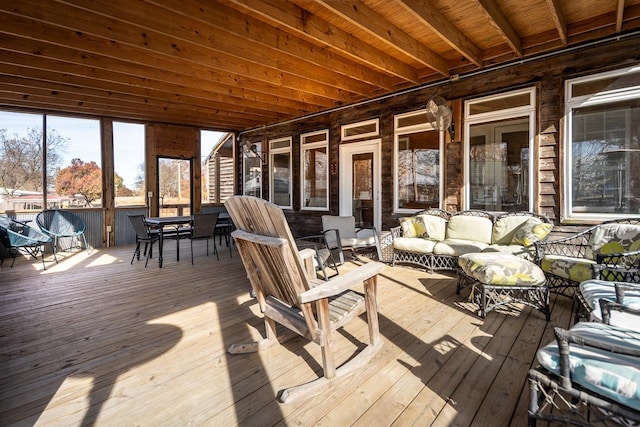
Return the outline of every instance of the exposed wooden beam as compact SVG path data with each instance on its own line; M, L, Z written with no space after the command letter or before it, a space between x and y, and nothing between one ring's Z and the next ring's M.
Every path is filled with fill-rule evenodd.
M626 0L618 0L617 4L616 15L616 33L618 33L622 31L622 27L624 15L625 1Z
M567 30L567 25L565 16L562 10L560 5L559 0L546 0L547 2L549 11L555 24L555 26L558 32L558 35L563 46L566 46L568 43Z
M198 30L188 31L179 27L171 33L186 33L182 36L195 41L199 39L208 44L210 37L205 33L209 28L218 36L222 31L238 41L238 35L242 44L250 43L265 47L264 51L268 54L272 51L285 54L298 61L303 61L302 66L289 71L299 73L303 76L309 77L307 63L341 75L344 85L352 80L393 90L395 86L392 77L387 74L364 67L352 60L336 54L326 49L319 49L316 43L297 37L292 37L291 33L275 27L226 5L218 4L205 4L181 0L145 0L161 8L166 8L173 15L180 14L185 22ZM144 3L139 6L140 10L134 19L138 22L138 16L144 15L147 8ZM119 0L126 9L131 12L130 0ZM109 1L110 8L115 7L114 13L118 13L118 6ZM73 0L81 3L81 0Z
M432 3L421 0L397 0L406 10L414 16L416 20L429 27L441 37L444 41L470 61L477 66L482 66L482 53L480 48L473 43L459 30L452 25L437 9Z
M518 57L522 58L524 55L520 37L511 24L509 20L497 4L495 0L478 0L481 8L489 20L495 27Z
M378 70L414 83L420 83L416 70L404 63L388 56L383 52L339 29L320 18L307 12L303 9L292 3L275 0L228 0L243 12L276 26L298 36L311 40L323 47L327 47L359 63L368 65Z
M397 50L413 59L445 76L449 76L449 69L447 61L408 35L399 28L385 19L360 1L351 1L343 0L339 1L327 0L316 0L316 2L369 33L378 39L384 42L390 47Z

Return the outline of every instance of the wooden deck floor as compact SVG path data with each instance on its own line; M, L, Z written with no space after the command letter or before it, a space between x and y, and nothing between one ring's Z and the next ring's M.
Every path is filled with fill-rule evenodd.
M133 247L106 249L75 253L43 272L41 263L19 258L11 270L6 264L0 273L0 425L198 426L269 425L385 426L390 425L472 425L485 426L526 425L528 390L525 379L539 344L551 341L552 327L570 325L571 300L552 297L552 321L547 325L541 312L522 307L490 313L484 321L478 317L473 306L455 293L455 279L453 275L432 274L404 267L386 267L379 282L379 313L384 346L372 363L336 389L308 402L283 405L276 401L277 390L313 379L321 369L319 348L299 338L260 354L228 355L224 349L233 343L247 341L263 330L255 302L249 297L248 282L237 252L220 251L220 261L204 255L204 241L196 249L194 267L190 264L188 242L183 243L180 263L168 244L162 270L154 259L145 270L143 261L129 265ZM359 339L367 339L366 323L359 319L351 323L335 344L341 362L351 355Z

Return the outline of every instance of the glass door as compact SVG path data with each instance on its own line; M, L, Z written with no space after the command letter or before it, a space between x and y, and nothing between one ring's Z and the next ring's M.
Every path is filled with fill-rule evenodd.
M340 206L339 211L340 215L347 216L351 215L355 217L356 225L362 227L375 227L379 230L381 225L380 200L380 140L361 143L344 144L340 150Z

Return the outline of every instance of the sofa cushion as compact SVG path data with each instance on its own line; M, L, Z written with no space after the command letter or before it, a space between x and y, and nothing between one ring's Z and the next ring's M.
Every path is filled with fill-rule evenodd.
M571 377L571 381L597 394L605 396L617 402L640 411L640 358L598 349L571 344L569 358ZM571 332L578 336L591 338L637 350L640 349L640 332L592 322L581 322L571 327ZM560 374L560 357L556 341L537 351L537 358L540 364L548 370L558 375Z
M599 303L600 298L616 302L615 282L606 281L593 279L581 282L579 286L580 293L591 311L589 320L593 321L602 322L602 314ZM631 329L636 328L638 323L638 316L634 314L622 312L617 310L612 310L611 315L610 324ZM638 291L626 291L623 301L623 306L629 308L640 310L640 290ZM637 283L632 286L639 286Z
M504 245L508 245L512 243L513 237L520 227L529 220L534 220L540 223L539 219L526 215L507 215L497 219L493 225L492 236L492 244Z
M528 247L532 246L536 242L542 240L548 236L554 226L549 223L544 223L535 218L531 218L522 224L515 232L511 243Z
M592 232L587 250L585 256L590 259L596 260L596 254L612 254L628 252L640 250L640 226L631 224L604 224L599 226Z
M440 241L445 239L446 235L448 221L445 219L437 216L431 215L422 214L417 216L423 223L425 228L425 232L430 239Z
M437 242L433 240L420 238L398 237L393 239L393 249L398 250L420 253L432 253L435 246Z
M581 282L585 280L592 279L594 276L594 270L593 268L596 263L592 260L569 257L557 255L545 255L540 265L544 272L553 274L557 276L577 282Z
M521 245L509 245L493 244L482 250L483 253L491 253L489 252L498 253L504 253L509 254L520 257L529 261L535 261L535 247L525 247Z
M459 239L483 243L487 245L491 244L492 230L493 225L491 220L483 217L462 215L450 217L448 224L446 234L446 239Z
M400 224L402 231L402 237L411 238L420 237L418 238L427 237L424 223L421 218L418 218L414 216L408 217L400 218Z
M543 271L535 264L519 257L507 254L485 253L470 253L465 255L461 255L458 260L458 264L466 274L484 284L491 285L534 286L543 285L546 280Z
M433 250L434 254L441 255L459 256L464 254L482 252L489 244L471 240L461 239L452 239L448 238L437 243Z

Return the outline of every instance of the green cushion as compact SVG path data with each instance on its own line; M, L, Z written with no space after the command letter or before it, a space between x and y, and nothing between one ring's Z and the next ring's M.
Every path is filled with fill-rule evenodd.
M497 219L493 226L492 237L492 244L507 245L512 244L513 237L516 232L522 225L524 223L531 219L541 222L540 220L527 215L508 215Z
M419 237L427 237L425 227L423 221L419 218L413 216L411 217L400 218L400 224L402 231L402 237L412 238Z
M596 263L592 260L568 257L556 255L545 255L540 264L542 270L560 277L571 280L577 283L594 278L594 270L593 268Z
M628 407L640 410L640 358L582 346L571 344L569 357L571 381L601 396L607 397ZM591 338L635 349L640 349L640 332L592 322L578 323L571 328L572 332L581 337ZM560 364L559 351L555 341L537 351L537 358L540 364L548 370L558 375L560 374Z
M530 247L535 243L547 237L553 228L553 225L549 223L544 223L535 218L531 218L523 223L515 232L512 240L512 244L523 245L521 246Z
M543 271L535 264L517 256L507 254L487 253L470 253L459 257L458 264L467 275L472 277L484 284L491 285L534 286L543 285L546 280Z
M591 235L587 250L586 257L595 260L595 254L612 254L630 252L640 250L640 226L631 224L603 224L595 229Z

